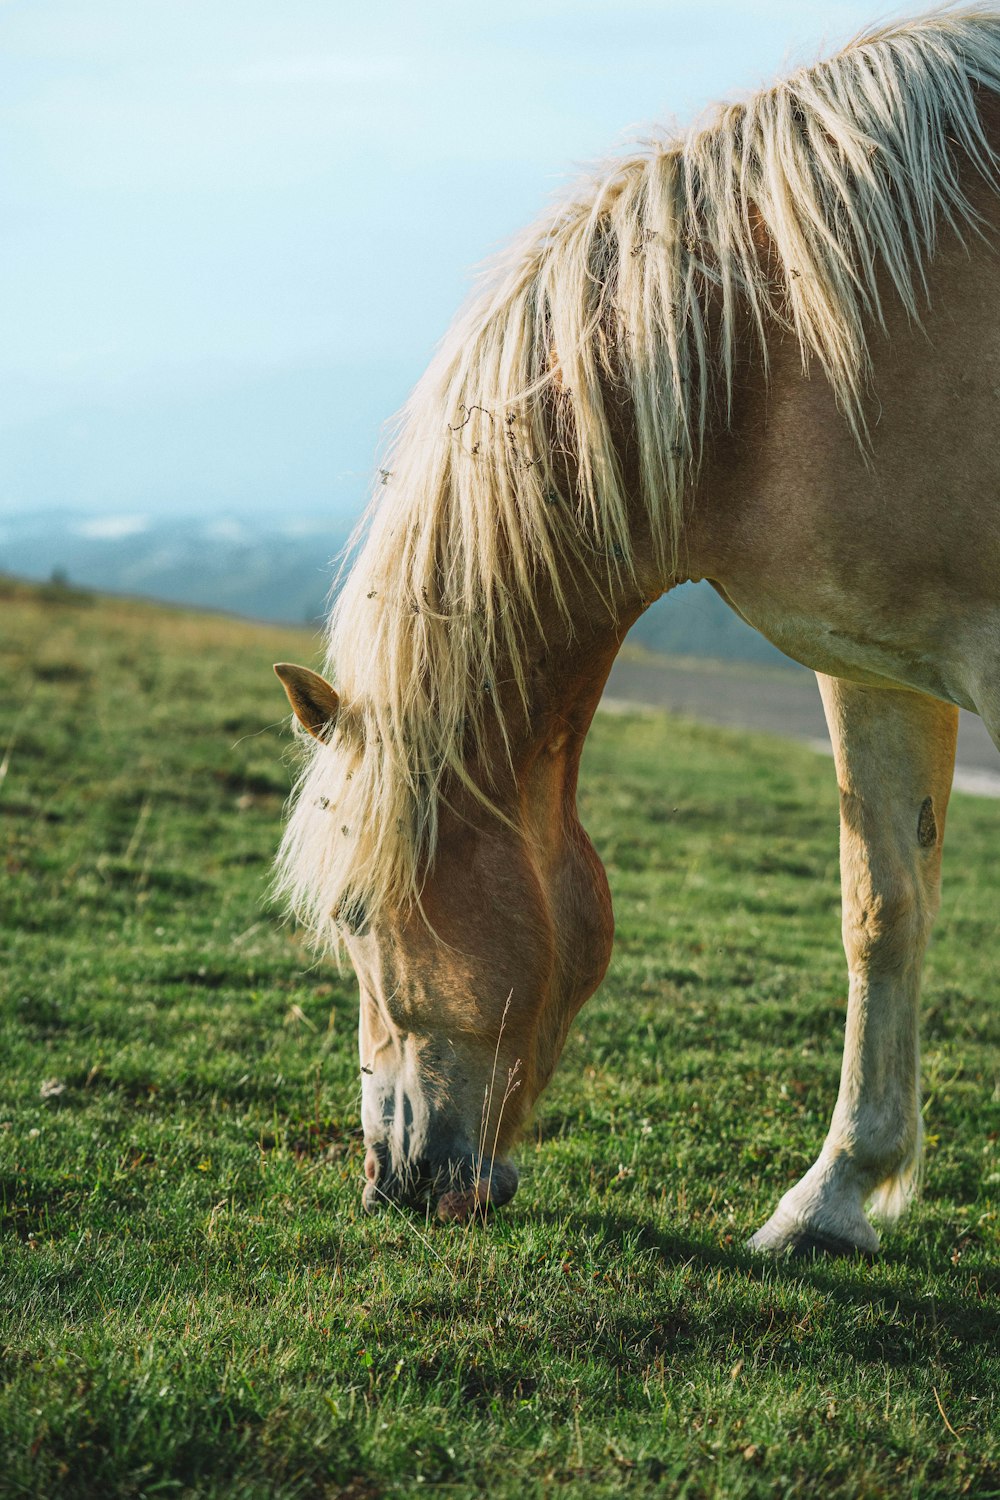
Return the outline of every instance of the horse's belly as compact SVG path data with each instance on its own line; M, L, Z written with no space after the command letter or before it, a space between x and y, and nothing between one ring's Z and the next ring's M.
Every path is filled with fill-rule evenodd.
M789 656L812 670L864 684L910 689L973 711L977 711L977 685L989 661L995 664L1000 656L1000 618L995 610L971 623L960 609L942 620L940 610L927 610L925 628L913 629L913 610L901 611L898 631L883 617L867 616L862 606L808 612L798 607L781 607L758 592L714 584L717 590L743 619Z

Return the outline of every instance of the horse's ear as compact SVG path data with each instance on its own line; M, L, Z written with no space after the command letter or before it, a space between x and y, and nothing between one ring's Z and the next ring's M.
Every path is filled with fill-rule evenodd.
M288 663L274 664L274 670L283 686L295 716L307 731L314 737L323 740L325 732L335 724L339 708L339 698L333 688L318 674L306 668Z

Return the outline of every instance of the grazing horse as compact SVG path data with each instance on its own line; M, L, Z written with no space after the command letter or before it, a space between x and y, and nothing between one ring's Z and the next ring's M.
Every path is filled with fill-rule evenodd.
M478 288L404 408L358 553L331 615L328 675L283 664L276 669L311 740L279 856L279 887L322 945L346 948L359 980L366 1207L432 1198L442 1219L465 1217L511 1198L518 1180L508 1152L555 1065L574 1014L602 981L612 947L612 909L603 868L576 814L579 755L609 670L627 629L652 600L682 581L706 578L745 620L818 675L840 786L843 931L850 981L840 1092L820 1156L751 1241L759 1249L877 1250L879 1239L865 1208L891 1220L912 1193L920 1155L917 1007L922 958L936 908L959 705L978 712L1000 744L1000 208L1000 10L946 10L863 36L836 56L718 112L709 125L613 162L512 246Z

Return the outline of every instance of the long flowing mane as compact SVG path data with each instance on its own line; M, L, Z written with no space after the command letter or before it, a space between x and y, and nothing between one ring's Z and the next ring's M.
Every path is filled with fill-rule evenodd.
M635 567L635 505L642 505L663 568L676 556L682 513L708 437L728 419L736 368L750 332L764 378L768 340L777 328L797 338L804 366L817 359L858 439L866 442L863 402L869 367L867 333L884 320L879 286L889 285L915 320L923 305L923 272L942 222L961 234L976 224L958 174L967 162L995 183L998 165L976 108L979 89L1000 92L1000 10L945 10L861 37L837 55L719 112L708 126L613 162L519 239L492 269L450 331L404 409L366 523L366 539L331 615L328 666L344 705L329 744L311 743L279 856L278 887L321 942L336 944L339 929L416 900L435 847L441 792L449 779L467 780L467 759L486 734L498 668L524 686L524 641L543 588L568 612L574 577L627 577ZM612 418L627 410L639 463L639 494L626 494Z

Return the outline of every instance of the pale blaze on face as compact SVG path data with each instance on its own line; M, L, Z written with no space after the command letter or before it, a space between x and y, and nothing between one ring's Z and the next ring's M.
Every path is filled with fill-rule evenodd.
M576 777L583 734L562 734L526 756L504 808L512 827L479 809L443 811L437 854L422 894L423 910L344 936L361 988L359 1043L362 1075L362 1117L366 1147L364 1203L371 1210L389 1202L419 1203L431 1198L442 1218L460 1218L511 1198L518 1176L507 1154L558 1059L571 1020L602 979L610 956L614 923L603 868L575 814ZM315 695L305 717L283 670L280 674L302 723L316 722Z

